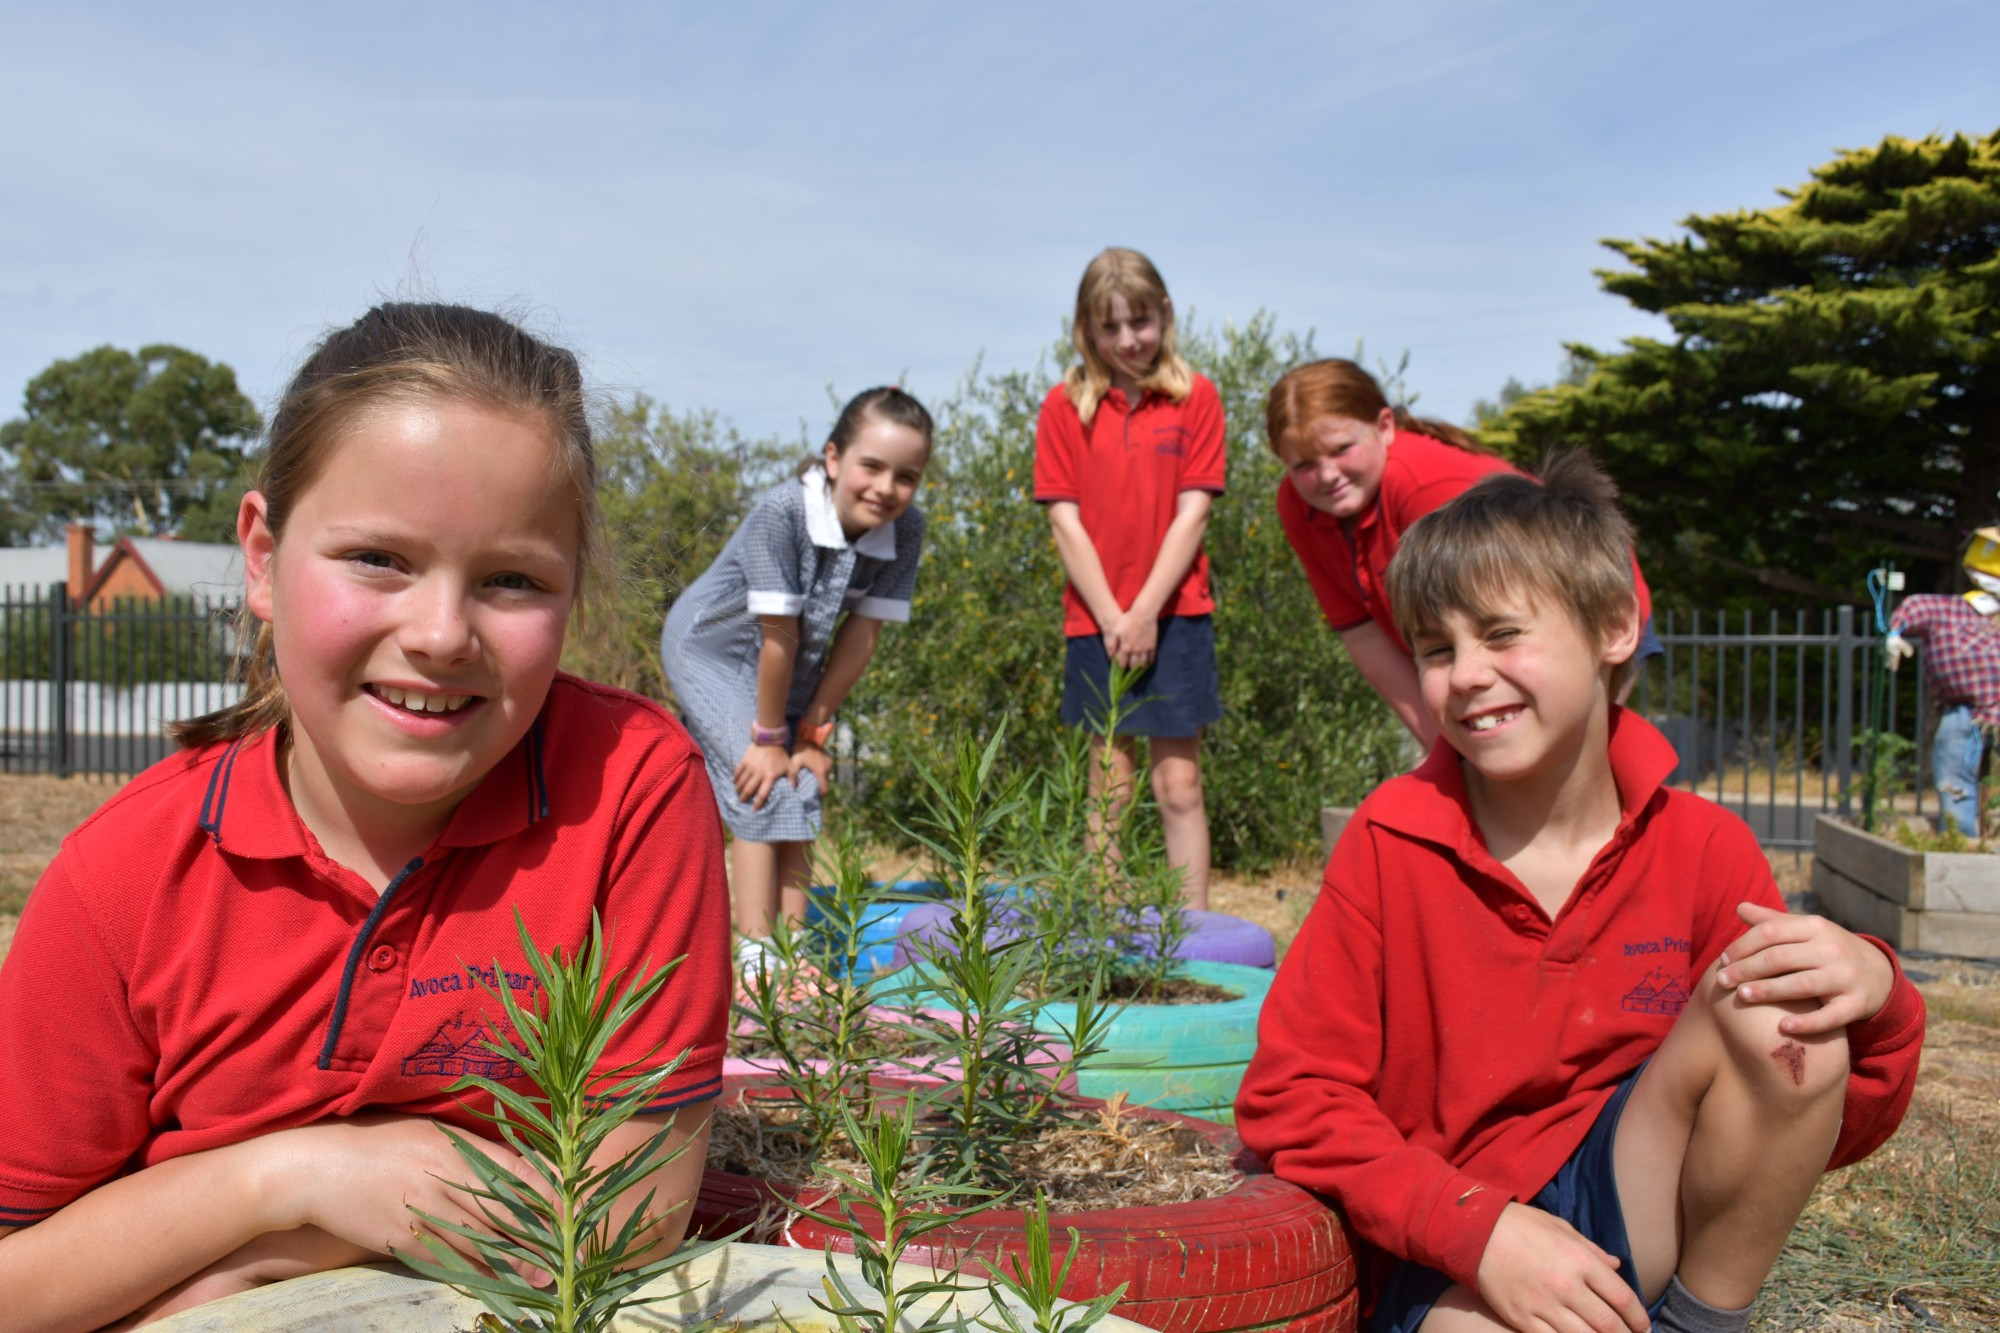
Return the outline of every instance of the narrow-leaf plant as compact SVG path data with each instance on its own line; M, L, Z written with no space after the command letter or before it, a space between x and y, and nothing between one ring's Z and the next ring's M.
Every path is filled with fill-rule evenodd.
M528 1095L476 1073L464 1075L452 1091L482 1090L493 1098L494 1110L478 1112L529 1166L534 1179L518 1177L447 1126L443 1129L481 1184L460 1187L473 1198L489 1229L458 1224L412 1209L435 1232L447 1232L469 1241L485 1266L480 1268L436 1235L418 1233L433 1259L399 1255L408 1266L476 1297L506 1329L546 1333L596 1333L607 1328L644 1285L722 1241L686 1246L662 1258L640 1263L659 1221L649 1189L619 1227L612 1224L615 1207L684 1148L667 1152L665 1131L605 1165L591 1161L612 1133L629 1121L685 1059L686 1051L657 1064L650 1056L600 1073L596 1066L615 1034L657 995L681 959L622 984L619 973L607 978L604 931L594 914L589 944L571 954L540 951L515 913L523 950L544 1000L538 1009L520 1005L504 984L485 986L501 1003L508 1027L488 1041L489 1050L523 1068L536 1091ZM523 1267L553 1275L547 1287L535 1287L519 1274Z

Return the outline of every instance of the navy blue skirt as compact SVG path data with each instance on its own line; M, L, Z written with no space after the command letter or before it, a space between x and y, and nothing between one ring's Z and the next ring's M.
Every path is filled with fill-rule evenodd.
M1118 734L1175 738L1192 737L1221 718L1222 712L1212 616L1168 617L1161 620L1157 657L1126 693L1125 701L1133 707L1117 727ZM1099 634L1071 636L1067 639L1061 719L1066 725L1100 727L1110 683L1110 660Z

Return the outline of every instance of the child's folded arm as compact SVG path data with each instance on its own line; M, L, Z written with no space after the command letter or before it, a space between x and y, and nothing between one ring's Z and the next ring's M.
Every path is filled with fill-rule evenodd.
M1391 1253L1438 1268L1470 1286L1488 1238L1511 1195L1455 1168L1437 1152L1410 1144L1376 1102L1385 1049L1381 1015L1383 956L1380 924L1368 905L1369 888L1379 882L1364 837L1350 825L1307 922L1286 956L1260 1015L1258 1048L1246 1073L1237 1103L1239 1136L1285 1179L1333 1197L1363 1239Z

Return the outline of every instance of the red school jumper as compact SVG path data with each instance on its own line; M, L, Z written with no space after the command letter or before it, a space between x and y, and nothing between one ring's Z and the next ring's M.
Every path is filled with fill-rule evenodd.
M1404 653L1410 652L1395 626L1385 586L1385 572L1406 530L1420 518L1451 501L1482 479L1496 473L1521 473L1500 457L1458 448L1428 436L1398 430L1392 438L1375 504L1357 519L1351 539L1335 517L1308 506L1288 480L1279 481L1276 503L1279 520L1331 627L1341 633L1373 620ZM1634 556L1632 567L1642 625L1651 615L1650 593Z
M1224 415L1217 390L1207 378L1196 373L1189 395L1179 403L1159 393L1146 392L1135 409L1115 386L1100 401L1089 426L1084 426L1064 384L1058 383L1043 402L1037 424L1034 495L1037 503L1073 502L1103 566L1112 593L1121 607L1129 607L1148 579L1183 491L1225 492ZM1162 616L1202 616L1213 611L1208 558L1203 548L1162 610ZM1065 582L1065 637L1103 634L1075 587Z
M718 817L699 753L671 715L637 696L559 674L532 730L459 805L438 841L381 892L324 856L279 782L275 732L172 756L138 776L71 835L32 893L0 975L0 1226L36 1222L121 1172L291 1127L378 1110L434 1117L470 1131L487 1130L447 1088L466 1072L528 1088L521 1069L484 1048L502 1006L481 987L504 983L525 1003L538 999L515 929L516 909L542 949L588 941L593 907L602 914L616 970L687 957L657 997L618 1036L599 1067L691 1050L645 1110L661 1112L719 1092L729 986L727 897Z
M1660 785L1678 761L1666 739L1635 713L1612 709L1610 757L1624 815L1552 923L1523 885L1488 853L1470 813L1458 755L1441 741L1418 771L1385 783L1362 804L1334 849L1316 905L1282 963L1259 1020L1259 1042L1237 1098L1237 1133L1284 1178L1335 1198L1362 1239L1379 1249L1374 1290L1395 1258L1413 1259L1475 1289L1479 1261L1504 1204L1532 1199L1579 1146L1613 1090L1657 1049L1707 967L1745 929L1734 909L1741 900L1783 908L1766 859L1745 824L1708 800ZM1874 940L1896 968L1891 996L1876 1017L1848 1029L1853 1068L1832 1168L1857 1161L1882 1143L1900 1122L1917 1078L1924 1005L1887 946Z

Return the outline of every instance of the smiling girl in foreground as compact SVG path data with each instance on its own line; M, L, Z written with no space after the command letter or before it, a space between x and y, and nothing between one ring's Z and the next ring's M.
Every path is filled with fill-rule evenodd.
M731 854L736 920L746 958L759 953L780 909L793 923L804 919L808 847L821 828L821 798L832 769L826 743L834 728L834 714L872 659L883 621L907 622L922 547L924 518L911 504L929 458L933 428L928 410L898 387L865 390L845 405L819 457L809 458L797 476L762 494L713 564L675 601L664 624L662 661L690 730L702 748L723 817L734 835Z
M566 626L597 547L591 442L576 360L495 316L454 306L386 304L326 340L296 376L274 419L257 489L243 499L238 524L256 633L241 703L179 729L186 750L140 775L68 839L32 894L0 976L0 1224L0 1281L10 1328L93 1328L124 1316L150 1318L272 1280L376 1259L413 1246L411 1208L483 1226L456 1184L473 1178L434 1121L482 1132L450 1085L468 1070L524 1084L485 1048L501 1005L481 987L503 984L537 1002L513 924L517 911L541 948L577 949L601 912L617 970L686 957L669 991L618 1035L600 1066L691 1052L652 1105L602 1147L606 1159L663 1130L692 1149L655 1174L656 1213L694 1193L707 1134L706 1100L718 1090L727 981L720 833L699 756L675 720L645 700L558 673ZM679 1241L685 1209L655 1229L659 1247ZM505 1145L484 1143L487 1154L520 1173L524 1165Z

